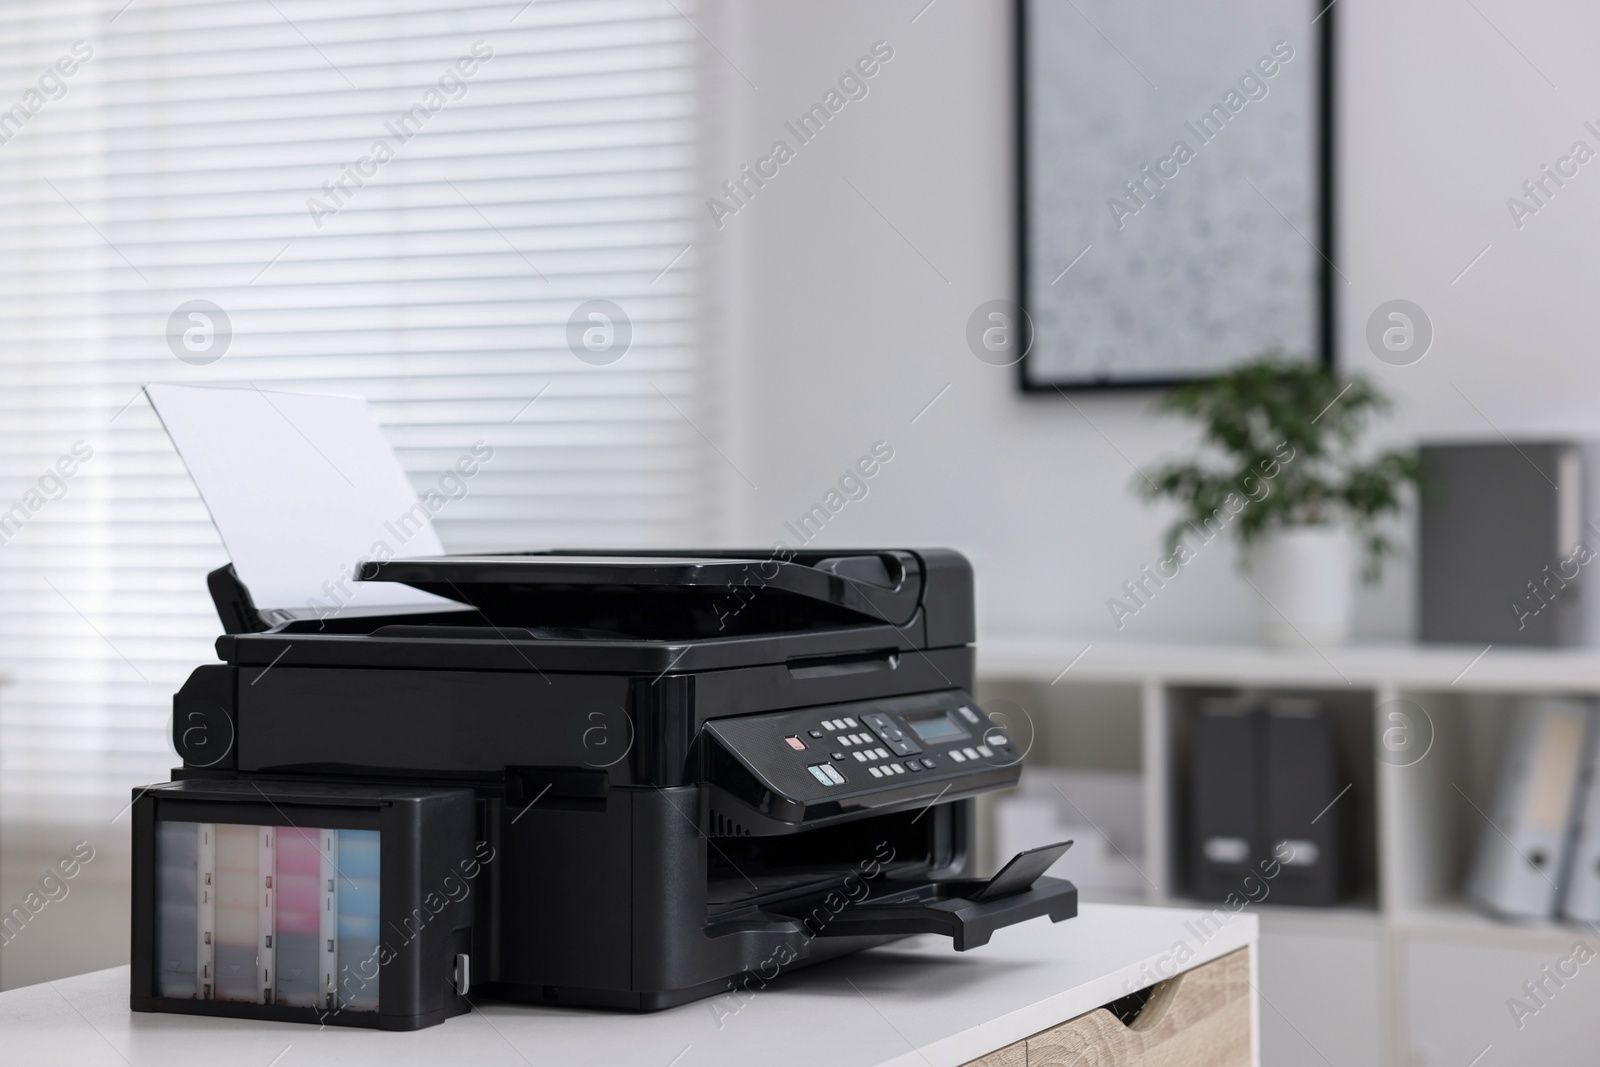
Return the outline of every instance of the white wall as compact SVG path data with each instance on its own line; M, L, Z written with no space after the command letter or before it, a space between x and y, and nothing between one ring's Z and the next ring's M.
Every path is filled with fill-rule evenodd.
M1045 632L1116 638L1105 600L1157 554L1168 513L1133 496L1134 469L1188 448L1194 438L1183 425L1148 415L1149 394L1023 398L1010 370L980 364L962 339L967 316L980 301L1013 294L1011 4L1006 0L939 0L915 19L926 0L740 3L720 31L719 46L758 90L732 77L724 173L756 158L859 57L881 38L896 49L862 100L851 104L714 236L728 261L729 357L739 368L728 456L758 488L733 481L740 540L769 544L830 485L876 439L891 441L897 456L824 531L820 544L947 544L968 551L978 569L980 626L985 633ZM1342 0L1341 183L1341 366L1369 372L1400 401L1384 438L1546 433L1555 428L1600 435L1600 367L1590 356L1600 216L1600 159L1590 165L1518 233L1504 200L1580 137L1600 148L1581 120L1600 117L1600 73L1584 54L1600 29L1600 12L1571 0L1544 3ZM1128 625L1121 638L1218 640L1253 636L1254 592L1233 574L1234 550L1217 542ZM1364 347L1364 321L1381 301L1407 297L1431 313L1438 336L1428 357L1410 368L1385 367ZM1402 564L1362 600L1359 628L1365 637L1401 636L1410 629L1410 569ZM1453 286L1452 279L1488 244L1491 250ZM912 420L948 383L949 391L913 424Z

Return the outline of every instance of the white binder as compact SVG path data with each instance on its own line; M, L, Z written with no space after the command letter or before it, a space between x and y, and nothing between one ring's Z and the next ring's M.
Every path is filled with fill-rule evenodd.
M1592 702L1560 697L1538 697L1519 702L1512 719L1494 803L1487 813L1490 824L1482 827L1467 894L1484 908L1503 916L1517 918L1553 918L1561 901L1561 887L1571 854L1577 813L1581 802L1584 761L1595 726Z
M1561 913L1564 918L1593 924L1600 921L1600 717L1591 725L1584 760L1583 800L1579 804L1571 856L1563 891Z

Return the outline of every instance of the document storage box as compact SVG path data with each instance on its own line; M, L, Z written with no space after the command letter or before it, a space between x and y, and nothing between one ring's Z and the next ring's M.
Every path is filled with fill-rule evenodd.
M1344 899L1353 891L1352 824L1337 802L1350 779L1341 774L1333 721L1317 701L1297 698L1212 697L1203 701L1193 721L1189 773L1190 819L1189 894L1200 900L1248 899L1257 902L1327 907Z

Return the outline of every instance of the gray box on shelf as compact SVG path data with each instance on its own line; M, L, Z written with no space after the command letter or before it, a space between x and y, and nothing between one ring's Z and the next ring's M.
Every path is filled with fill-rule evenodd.
M1246 878L1258 883L1255 868L1266 852L1262 815L1263 783L1263 740L1258 700L1253 697L1208 697L1202 701L1191 727L1188 773L1190 827L1187 894L1202 900L1223 900L1242 891Z
M1351 803L1347 806L1339 804L1354 782L1341 774L1333 723L1321 701L1298 698L1273 698L1266 704L1263 789L1268 853L1280 866L1271 890L1277 903L1329 907L1348 897L1353 888Z
M1600 635L1600 629L1589 619L1600 590L1582 591L1594 581L1586 572L1589 555L1600 550L1600 541L1588 519L1588 501L1600 498L1586 482L1600 474L1595 448L1574 441L1508 442L1424 445L1421 451L1426 480L1419 510L1418 562L1419 634L1423 642L1552 646L1577 645Z

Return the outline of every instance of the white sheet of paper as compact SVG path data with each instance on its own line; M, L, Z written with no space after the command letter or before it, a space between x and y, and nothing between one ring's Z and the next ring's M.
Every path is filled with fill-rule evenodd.
M264 391L260 389L151 385L145 391L197 486L240 578L249 589L258 611L285 611L300 619L459 608L458 603L396 583L362 583L351 580L360 561L385 555L398 558L440 555L444 550L429 517L363 399Z

